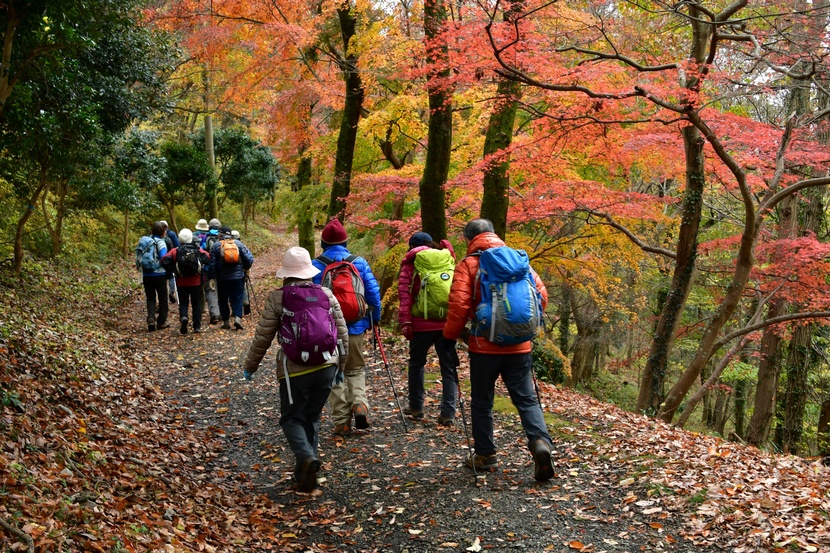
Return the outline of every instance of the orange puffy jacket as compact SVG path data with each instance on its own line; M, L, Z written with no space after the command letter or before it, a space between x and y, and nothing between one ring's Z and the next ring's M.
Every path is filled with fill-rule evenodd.
M467 255L456 265L449 297L449 306L447 319L443 334L446 339L457 340L468 321L474 318L476 306L481 302L481 295L480 288L476 286L476 277L479 266L479 257L471 254L488 249L506 245L495 233L485 232L473 238L468 245ZM486 354L500 354L529 353L533 347L531 341L508 346L501 346L493 343L481 336L470 336L468 345L471 352ZM534 270L533 274L536 286L541 295L543 308L545 308L548 300L547 291L542 281Z

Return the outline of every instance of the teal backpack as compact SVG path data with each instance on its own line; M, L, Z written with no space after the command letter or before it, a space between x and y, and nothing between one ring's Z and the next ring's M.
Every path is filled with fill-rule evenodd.
M443 320L447 318L449 295L455 266L455 262L450 251L445 249L435 249L429 248L418 252L415 256L414 262L415 272L420 278L420 289L413 303L411 311L413 315L424 319ZM414 278L409 290L414 286Z
M160 249L158 243L160 240L152 236L143 236L139 241L136 250L136 268L141 269L147 272L160 272L161 268Z

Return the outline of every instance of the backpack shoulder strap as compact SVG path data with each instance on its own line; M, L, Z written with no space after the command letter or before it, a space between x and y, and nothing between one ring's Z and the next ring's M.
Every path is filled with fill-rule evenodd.
M327 266L328 265L334 262L333 261L333 260L322 254L315 259L319 261L322 263Z
M359 256L355 254L352 254L347 257L343 260L351 263L353 263Z

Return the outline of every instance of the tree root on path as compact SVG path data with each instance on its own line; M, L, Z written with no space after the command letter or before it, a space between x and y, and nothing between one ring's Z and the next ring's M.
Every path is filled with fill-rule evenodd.
M10 524L4 519L0 517L0 523L6 530L15 535L27 543L28 546L27 551L30 553L34 553L34 543L32 537L27 534L17 527Z

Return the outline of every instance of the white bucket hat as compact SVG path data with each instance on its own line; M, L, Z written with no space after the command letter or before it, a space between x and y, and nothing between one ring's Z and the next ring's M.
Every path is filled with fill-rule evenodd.
M280 278L287 278L310 279L321 272L313 265L309 253L305 248L299 247L290 247L286 253L284 259L283 266L277 271L276 276Z
M195 227L198 230L204 231L208 231L209 229L208 223L207 220L203 219L199 219Z
M179 236L180 242L183 244L188 244L192 243L193 239L192 230L185 228L180 231Z

